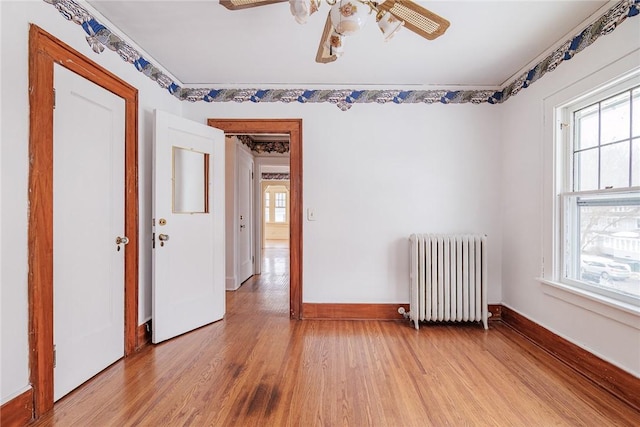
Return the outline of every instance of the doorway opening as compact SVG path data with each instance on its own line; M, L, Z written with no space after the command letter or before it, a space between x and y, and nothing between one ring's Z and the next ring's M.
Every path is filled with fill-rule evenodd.
M289 185L289 225L290 229L289 252L289 311L291 319L302 319L302 223L303 219L302 200L302 119L209 119L208 124L225 132L225 134L239 135L270 134L285 134L289 136L289 166L290 170ZM260 244L256 246L256 260L262 260L262 239L259 239ZM255 193L262 195L261 191Z

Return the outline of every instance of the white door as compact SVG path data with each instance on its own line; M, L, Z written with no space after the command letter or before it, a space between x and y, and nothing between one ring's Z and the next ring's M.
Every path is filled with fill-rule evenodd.
M53 267L55 367L54 372L54 401L59 399L124 355L124 258L125 246L116 244L116 237L124 237L124 168L125 104L123 99L55 63L54 70L54 84L56 91L56 104L54 112L53 173Z
M152 288L153 343L158 343L223 318L225 311L225 278L224 155L224 133L220 130L160 111L155 111L154 167L153 176L153 284Z
M236 231L238 234L238 275L240 283L244 282L254 274L253 239L253 174L254 162L252 157L242 150L238 150L237 163L238 161L238 212L239 226Z

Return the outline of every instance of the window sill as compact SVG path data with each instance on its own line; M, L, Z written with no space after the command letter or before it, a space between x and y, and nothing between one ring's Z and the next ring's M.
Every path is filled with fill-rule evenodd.
M585 290L569 286L556 281L549 280L544 278L538 278L543 287L543 292L548 295L559 299L571 304L611 319L640 330L640 307L619 301Z

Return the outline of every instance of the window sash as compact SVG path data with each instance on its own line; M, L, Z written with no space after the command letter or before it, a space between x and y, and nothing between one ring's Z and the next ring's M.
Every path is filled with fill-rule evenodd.
M589 283L582 280L581 267L582 257L586 254L581 246L582 231L581 226L581 207L635 207L640 206L640 187L632 187L624 191L618 190L610 190L586 192L566 193L561 194L561 252L561 267L560 282L640 307L640 297L621 290L615 290L613 286L609 286L598 283ZM590 232L594 234L606 234L597 229ZM621 262L613 259L612 262Z
M558 232L556 243L556 256L558 280L567 285L582 289L640 307L640 297L616 290L616 286L606 282L588 283L581 270L581 260L588 255L582 252L581 232L587 232L599 239L597 244L591 243L591 253L597 253L596 247L607 247L607 234L620 230L609 225L596 226L590 230L583 223L581 228L581 214L591 211L590 215L595 215L594 210L618 206L622 208L640 206L640 188L634 166L638 164L636 144L640 144L640 136L633 133L640 125L638 108L640 104L636 99L640 90L640 73L637 72L602 90L595 91L556 109L562 130L556 137L557 157L556 169L558 180ZM629 109L618 116L628 122L628 132L624 129L606 141L602 140L602 106L611 103L618 96L617 103ZM608 171L603 168L602 150L619 150L624 147L624 171L614 167L620 187L603 188L610 183L601 181L609 178L601 176ZM591 176L592 189L587 190L581 189L579 179L580 156L590 155L596 157L597 166L590 171L598 176ZM596 130L597 134L595 138L579 133ZM635 242L631 242L632 257L635 253ZM598 237L600 227L607 231ZM576 118L582 120L582 127L578 126ZM620 182L620 173L627 177ZM598 125L594 125L594 114ZM605 248L601 254L609 253ZM635 264L627 263L635 269ZM618 246L619 241L611 243ZM623 100L620 94L626 94Z
M567 148L567 162L565 166L570 173L570 187L574 191L586 190L581 184L590 185L594 189L613 188L613 177L603 184L603 154L615 156L625 152L626 162L626 183L615 188L625 188L634 184L633 165L639 160L633 158L634 148L633 144L640 143L634 134L634 129L640 125L633 122L640 116L634 110L635 104L634 100L640 90L640 86L636 84L622 90L617 86L615 91L593 95L580 102L564 108L563 118L565 123L569 122L571 131L565 141ZM612 140L603 141L603 129L607 128L602 121L602 116L612 111L613 106L627 105L627 111L624 115L625 124L627 128L620 136ZM585 146L582 141L585 136L581 126L585 119L596 117L597 129L590 131L595 133L595 142L592 137ZM595 170L585 171L590 166ZM595 165L588 164L595 161Z

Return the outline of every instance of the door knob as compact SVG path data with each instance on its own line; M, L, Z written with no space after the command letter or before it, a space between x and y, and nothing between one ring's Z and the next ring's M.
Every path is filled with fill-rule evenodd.
M122 244L123 245L127 245L129 242L128 236L127 238L126 236L122 237L118 236L116 239L116 244L118 245Z
M165 241L168 241L169 239L169 235L165 234L160 234L159 233L158 238L160 242L160 246L163 247L165 243Z

